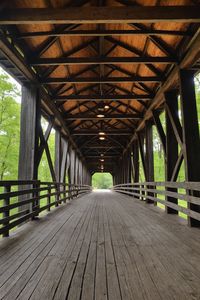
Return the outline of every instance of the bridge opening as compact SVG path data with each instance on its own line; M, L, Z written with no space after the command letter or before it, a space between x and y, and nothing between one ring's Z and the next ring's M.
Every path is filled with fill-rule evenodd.
M92 186L94 190L108 189L112 188L113 184L113 178L111 174L112 173L104 172L97 172L92 175Z

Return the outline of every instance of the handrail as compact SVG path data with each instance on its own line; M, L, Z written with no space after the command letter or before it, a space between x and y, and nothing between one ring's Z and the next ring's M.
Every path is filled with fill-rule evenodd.
M175 211L184 213L187 216L200 221L200 213L194 210L189 206L196 205L200 206L200 182L139 182L137 183L127 183L115 185L112 189L116 192L118 192L129 195L141 200L153 202L155 204L160 203L169 208ZM183 207L177 203L174 203L173 200L183 200L187 202L187 207ZM164 197L165 199L161 198Z
M21 224L37 217L41 212L46 210L50 211L51 207L58 206L62 203L66 203L67 200L71 200L80 195L90 192L92 188L88 185L68 184L56 182L42 182L38 180L27 180L29 181L21 180L13 180L9 181L0 181L0 234L4 237L10 236L9 235L10 230L16 227Z
M131 186L129 185L136 186L146 185L155 186L165 186L173 188L180 188L191 189L195 190L200 191L200 182L186 182L188 181L180 182L175 182L167 181L165 182L143 182L131 183L127 183L115 185L115 187L120 186Z

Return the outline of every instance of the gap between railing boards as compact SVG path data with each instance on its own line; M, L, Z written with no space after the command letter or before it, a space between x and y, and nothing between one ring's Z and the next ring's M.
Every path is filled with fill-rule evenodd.
M4 237L10 236L9 235L10 230L15 228L19 225L38 216L41 212L45 211L50 211L52 206L56 207L63 203L66 203L68 199L69 201L80 195L90 192L92 188L88 185L69 184L54 182L42 182L38 180L32 180L26 181L20 180L12 181L0 181L0 234Z
M112 189L116 192L118 192L132 196L137 199L151 203L154 203L156 206L158 202L159 203L169 208L174 212L182 212L189 217L194 219L200 221L200 182L142 182L140 183L127 183L115 185ZM187 207L179 205L178 200L186 201Z

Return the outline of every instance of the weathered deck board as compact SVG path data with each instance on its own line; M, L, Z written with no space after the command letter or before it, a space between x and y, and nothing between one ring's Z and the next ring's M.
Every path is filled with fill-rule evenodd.
M0 299L43 299L84 299L135 300L146 299L200 299L200 232L198 228L189 228L175 216L167 215L152 205L148 205L130 197L115 193L107 192L95 192L72 201L69 205L60 207L38 221L34 221L20 228L19 232L9 238L3 239L0 243Z

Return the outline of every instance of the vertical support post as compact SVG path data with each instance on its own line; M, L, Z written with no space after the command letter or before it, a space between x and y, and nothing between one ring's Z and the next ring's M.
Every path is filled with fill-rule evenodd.
M153 147L153 134L152 125L150 122L146 122L145 132L146 136L146 152L145 154L146 164L147 180L150 181L154 181L154 164Z
M7 195L4 199L4 206L8 206L10 203L10 197L8 196ZM4 188L4 193L9 193L11 191L11 187L10 185L6 185ZM10 212L11 211L7 210L3 212L3 218L8 218L10 216ZM8 237L9 235L9 230L6 230L3 235L3 237ZM4 226L5 226L9 225L9 221L5 221L3 225Z
M127 151L124 156L123 165L123 179L124 183L123 181L124 184L127 183L128 179L128 175L127 164Z
M129 152L128 150L126 158L127 164L126 162L127 171L126 169L127 175L127 179L126 183L131 183L131 151L129 148Z
M165 167L165 175L166 181L171 181L173 174L174 169L176 165L178 157L178 142L172 126L169 114L167 108L165 113L166 119L166 146ZM166 104L171 112L173 112L176 117L178 117L178 100L177 91L173 90L165 93L165 98ZM179 212L178 211L166 206L165 207L165 211L170 214L176 214ZM166 196L166 201L178 204L178 200L177 199L170 196ZM166 188L167 191L176 192L177 192L177 188Z
M185 163L185 172L187 181L200 181L200 142L198 122L198 118L196 101L194 81L194 75L192 71L186 70L180 70L179 74L180 80L181 104L182 119L183 129L183 144ZM194 219L189 216L188 221L189 225L199 227L200 225L200 221ZM192 203L188 203L188 207L193 211L200 212L200 206ZM194 196L199 196L199 192L198 194Z
M144 137L143 133L138 133L139 148L140 152L141 160L144 174L145 180L145 181L149 180L147 178L147 171L145 161L144 146Z
M57 202L55 206L57 207L60 203L59 204L59 200L61 196L60 191L62 188L62 186L60 184L59 186L61 174L61 166L62 150L61 139L61 135L59 131L56 131L55 136L55 169L55 173L56 181L58 184L56 185L56 189L57 193L56 196L56 200Z
M115 184L116 177L115 172L112 176L113 180L113 187L116 183Z
M74 187L73 194L73 198L77 196L77 189L76 191L77 187L77 155L75 151L74 152L74 163L73 167L74 171Z
M123 185L124 181L124 177L123 179L124 171L124 164L123 166L124 162L124 158L122 155L121 161L121 165L119 166L120 168L120 183L122 183Z
M68 188L68 192L69 202L72 198L72 188L71 184L69 184Z
M74 177L75 171L74 173L75 169L75 153L73 149L71 147L70 150L70 170L69 168L70 174L70 180L71 182L69 183L74 184L75 182L75 175Z
M77 153L75 156L75 167L74 165L75 173L75 184L78 185L78 178L79 164L79 159Z
M132 169L133 179L133 183L135 183L139 182L139 150L138 139L137 139L132 146L132 151L133 155L132 160ZM133 191L139 194L137 195L139 196L133 196L136 198L140 199L140 192L136 190Z
M39 204L40 198L39 200L40 193L39 189L40 187L40 183L38 180L37 182L33 184L33 187L35 191L34 190L32 194L33 198L35 198L37 199L33 201L32 204L32 210L33 212L38 210L39 208ZM36 214L32 217L32 220L34 220L37 215L38 217L38 213Z
M138 134L139 147L141 159L144 174L145 178L145 181L148 181L147 176L147 171L145 162L144 147L144 137L143 133ZM145 199L146 201L145 195L145 191L141 191L141 195L140 200L144 201ZM140 185L141 188L144 188L144 185Z
M68 142L62 139L62 147L63 151L62 155L61 166L60 182L65 183L66 183L66 170L67 166L68 150Z
M82 185L83 177L83 164L81 160L80 159L79 166L79 184Z
M117 172L119 172L117 178L118 176L118 184L123 182L122 181L121 178L122 180L121 176L122 178L122 158L120 158L120 162L117 163L117 167L119 171Z
M70 199L74 198L73 197L73 192L74 188L73 187L75 178L74 178L75 176L74 175L75 159L75 155L74 151L70 146L69 158L70 162L69 171L68 175L69 173L70 192Z
M50 197L51 191L51 187L49 184L47 190L48 191L47 202L47 203L49 206L51 202L51 195ZM47 211L50 211L50 206L47 208Z
M146 178L148 182L153 182L154 180L154 165L153 146L153 134L152 125L150 122L146 122L145 132L146 140L146 149L145 154L146 172ZM148 203L154 203L154 201L147 198L146 201ZM148 195L153 197L154 195L154 194L150 192L151 193L147 193L147 197ZM149 186L146 188L150 188L153 186Z
M63 187L63 193L64 203L66 203L66 197L67 199L66 192L66 184L64 184Z
M61 170L61 163L62 153L61 136L60 132L56 130L55 135L55 169L56 181L59 182L60 182Z
M135 184L137 182L139 182L139 151L138 140L136 140L133 145L133 158L134 174L134 180Z
M32 84L27 84L22 87L21 119L20 126L20 143L19 156L18 179L21 180L37 180L38 176L38 162L39 136L41 113L41 102L39 88ZM29 209L31 212L31 204L20 206L19 210ZM27 200L27 195L25 196L20 196L19 201ZM23 190L24 189L32 188L29 186L23 186Z
M69 164L68 173L68 192L69 202L71 199L71 175L70 170L70 166ZM69 158L70 160L70 155Z

